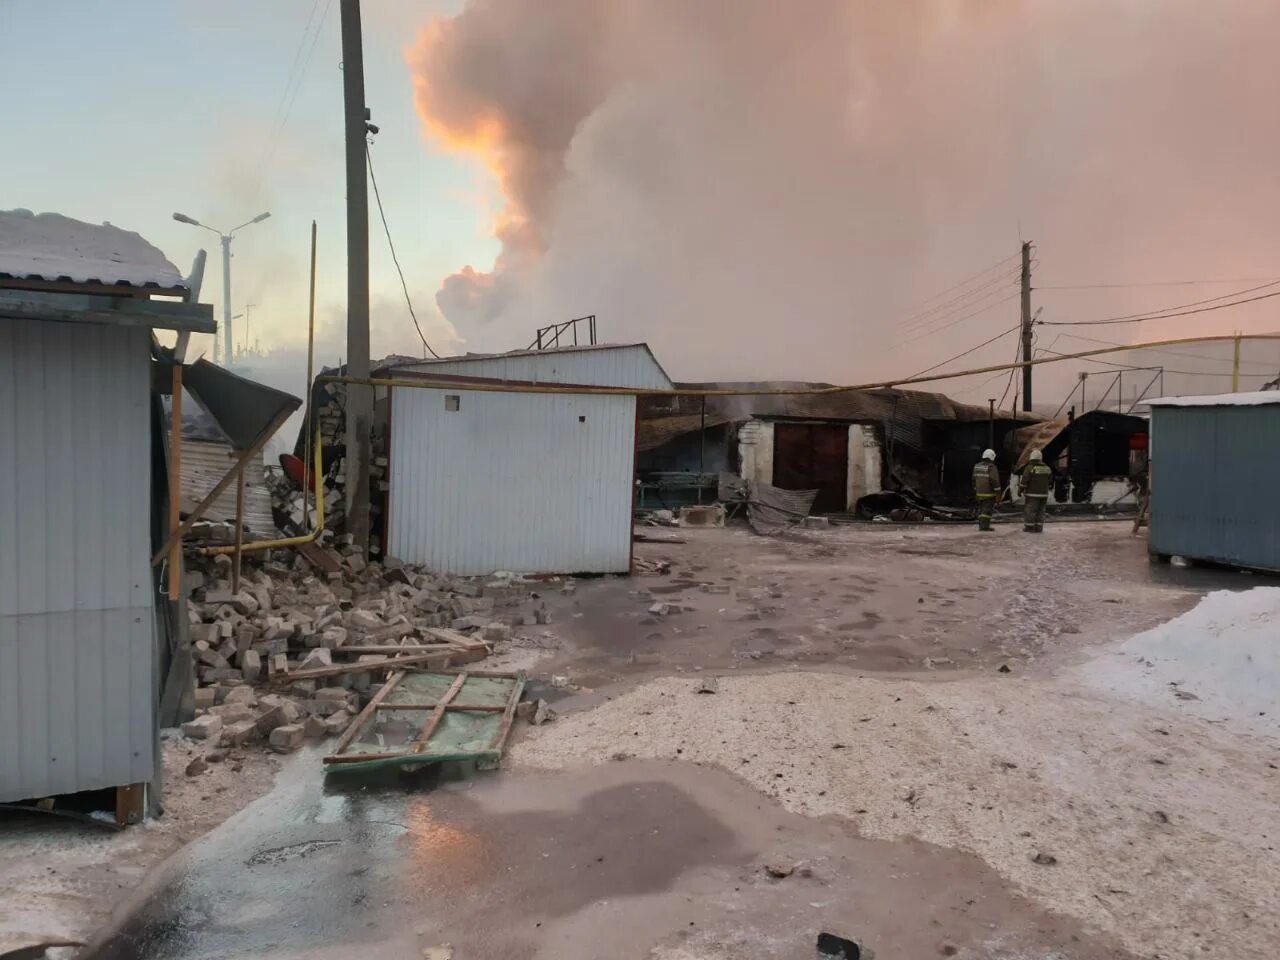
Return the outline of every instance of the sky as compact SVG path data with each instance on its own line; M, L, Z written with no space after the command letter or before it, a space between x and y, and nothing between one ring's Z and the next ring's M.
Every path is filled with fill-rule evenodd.
M1012 360L1013 338L994 338L1018 323L1014 270L1021 240L1035 242L1033 306L1046 322L1109 317L1211 297L1280 279L1280 180L1272 172L1280 141L1272 102L1280 81L1280 6L1240 0L983 0L920 0L892 4L853 0L363 0L366 97L377 126L372 161L423 334L440 353L524 347L537 326L593 312L604 340L647 340L675 379L804 379L846 383ZM210 251L202 299L222 315L220 250L215 235L171 220L175 210L222 230L269 210L271 217L236 234L231 312L251 311L247 339L261 348L245 372L300 394L304 380L308 227L319 222L318 355L333 364L342 355L346 284L343 132L338 0L0 1L0 87L10 95L0 162L0 207L50 211L139 231L185 271L200 246ZM1037 327L1037 349L1064 351L1099 346L1081 336L1119 340L1280 329L1280 298L1237 309L1116 327ZM372 355L422 353L374 206L370 212ZM1230 346L1118 359L1214 373L1180 382L1203 391L1226 386ZM1038 368L1038 401L1066 400L1080 370L1110 378L1106 360ZM972 403L1011 394L1010 378L996 374L938 386ZM1280 366L1280 346L1245 348L1246 387Z
M90 222L108 222L138 232L161 249L185 274L202 246L210 254L201 297L222 317L221 251L217 235L171 220L175 210L223 231L268 210L272 217L237 233L232 245L232 313L251 303L249 338L272 357L259 363L266 378L300 391L304 380L310 222L318 221L318 325L322 359L335 363L341 350L346 291L343 113L338 1L140 0L112 4L96 0L0 0L0 86L10 98L0 159L0 207L58 212ZM481 211L488 192L484 170L427 144L413 105L413 90L403 52L407 39L436 13L450 13L455 2L364 0L366 99L381 131L370 148L394 237L424 331L439 349L457 345L434 303L436 285L463 260L491 260L497 248ZM370 229L372 354L421 352L374 208ZM298 57L306 68L282 131L279 126L291 69L312 10L313 25L327 11L317 37ZM196 338L196 348L211 351L207 338Z

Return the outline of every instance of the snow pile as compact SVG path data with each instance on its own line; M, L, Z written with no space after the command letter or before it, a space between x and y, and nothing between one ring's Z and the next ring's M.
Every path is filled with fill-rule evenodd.
M1123 642L1112 652L1081 667L1085 679L1092 685L1130 699L1187 710L1213 720L1228 720L1261 734L1280 735L1280 587L1258 587L1243 592L1217 591L1206 596L1193 610L1169 622Z
M184 279L161 251L138 234L108 224L94 225L53 213L34 214L27 209L0 211L0 274L22 279L68 280L75 283L98 282L106 284L126 283L139 286L186 287Z

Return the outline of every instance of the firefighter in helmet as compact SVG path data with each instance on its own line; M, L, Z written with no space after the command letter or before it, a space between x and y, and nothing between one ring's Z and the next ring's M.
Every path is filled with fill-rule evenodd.
M1028 463L1023 471L1021 485L1024 497L1024 532L1043 533L1043 525L1047 502L1053 479L1051 468L1043 462L1042 452L1037 449L1029 454Z
M997 496L1001 489L999 472L995 462L996 455L993 449L986 449L982 455L982 459L974 466L973 475L974 492L977 502L977 512L978 530L983 531L990 531L993 510Z

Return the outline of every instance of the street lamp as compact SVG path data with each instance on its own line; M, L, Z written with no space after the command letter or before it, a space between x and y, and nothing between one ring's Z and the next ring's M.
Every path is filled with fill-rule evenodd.
M223 363L229 367L233 358L230 295L230 246L233 235L245 227L264 221L270 216L270 212L264 212L250 220L224 233L176 211L172 216L175 221L208 230L218 235L222 246L223 262L223 339L224 343L223 356ZM217 360L217 342L215 337L215 363Z

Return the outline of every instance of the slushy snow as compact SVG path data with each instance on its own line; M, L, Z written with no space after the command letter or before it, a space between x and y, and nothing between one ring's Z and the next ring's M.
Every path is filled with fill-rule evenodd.
M1280 736L1280 587L1257 587L1243 592L1219 591L1208 594L1194 609L1175 619L1121 643L1114 651L1081 667L1086 682L1122 697L1198 714L1210 720L1224 720L1255 733Z

